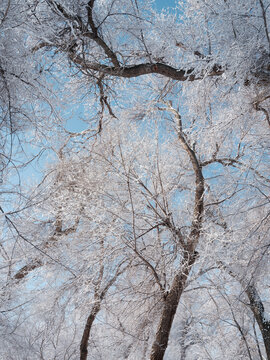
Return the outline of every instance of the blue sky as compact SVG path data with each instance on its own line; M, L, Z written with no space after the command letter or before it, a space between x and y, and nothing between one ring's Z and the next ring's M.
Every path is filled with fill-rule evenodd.
M176 0L156 0L155 2L158 9L166 8L170 7L174 7L176 2Z

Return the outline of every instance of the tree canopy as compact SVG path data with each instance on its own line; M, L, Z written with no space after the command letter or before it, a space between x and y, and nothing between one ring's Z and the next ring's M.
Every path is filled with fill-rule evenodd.
M154 1L120 0L3 0L0 6L0 109L1 241L0 248L1 260L0 357L11 360L66 359L192 360L205 359L270 359L269 278L269 206L270 54L269 21L270 3L266 0L189 0L176 2L175 7L159 11Z

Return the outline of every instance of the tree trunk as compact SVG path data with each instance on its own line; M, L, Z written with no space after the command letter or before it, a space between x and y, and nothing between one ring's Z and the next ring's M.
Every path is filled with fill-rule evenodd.
M171 290L166 297L164 301L164 306L158 329L156 335L155 340L152 346L152 352L151 350L150 360L162 360L164 356L168 343L171 328L177 308L187 280L189 273L194 262L196 258L196 254L186 251L183 260L183 264L179 273L175 277L173 281Z
M91 311L90 315L88 316L86 324L84 330L80 346L80 360L87 360L88 350L87 351L89 337L90 335L91 328L96 317L96 316L100 310L101 303L99 301L95 303L95 304Z
M257 323L260 329L264 343L267 359L270 360L270 321L265 320L265 312L263 304L259 295L254 285L249 285L246 289L246 293L249 299L250 303L250 307L253 313Z

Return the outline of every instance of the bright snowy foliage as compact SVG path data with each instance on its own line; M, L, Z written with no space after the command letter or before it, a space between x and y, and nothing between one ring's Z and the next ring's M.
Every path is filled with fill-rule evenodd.
M17 6L28 19L17 24L25 48L11 46L11 57L18 58L13 52L26 53L26 81L38 87L36 109L33 114L42 142L58 159L45 167L43 180L37 187L28 190L27 204L20 212L3 215L2 266L1 357L12 359L149 359L153 360L244 359L270 359L269 278L267 270L269 255L269 138L270 74L269 3L263 0L233 1L184 1L169 11L157 12L154 2L133 0L41 1L28 0ZM80 117L85 123L83 131L71 132L57 121L41 124L40 110L48 110L49 105L65 119ZM27 111L35 99L33 93L24 93L20 79L12 74L16 85L15 94L24 101ZM9 91L4 80L10 70L2 70L3 108L9 104ZM9 25L13 21L7 16L15 5L12 0L3 6L3 18ZM29 124L22 118L20 124Z

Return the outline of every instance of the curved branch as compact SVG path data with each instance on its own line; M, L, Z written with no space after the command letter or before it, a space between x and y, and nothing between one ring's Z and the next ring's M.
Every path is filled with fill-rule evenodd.
M201 167L204 167L211 164L215 163L219 163L224 166L231 166L235 168L244 168L244 169L253 171L256 175L267 182L270 182L270 179L267 178L258 172L254 167L244 164L242 161L238 160L239 156L238 156L234 158L227 157L221 158L217 158L213 157L213 158L200 163Z
M267 98L268 100L270 96L265 97L264 99L256 101L257 102L253 103L253 106L256 111L260 111L264 113L266 120L270 128L270 117L268 112L265 108L260 105L260 103L266 100Z
M166 64L157 62L158 63L146 63L134 65L122 66L109 66L89 61L84 59L84 57L70 51L69 56L70 60L75 64L80 66L83 71L91 70L103 73L114 77L131 78L149 74L159 74L172 79L180 81L192 81L202 79L206 76L210 77L223 75L224 70L218 66L214 66L212 70L208 72L202 72L201 74L197 75L194 74L194 68L186 69L178 69Z
M183 148L188 155L192 165L195 176L195 186L196 184L195 192L195 196L193 213L193 217L191 229L187 242L188 249L192 254L195 249L198 242L201 230L203 212L204 208L204 203L203 199L204 191L204 179L202 171L202 167L198 160L195 152L190 146L185 136L182 131L182 122L181 117L178 111L173 108L170 102L166 102L167 109L174 114L176 122L177 128L177 132L178 138Z

